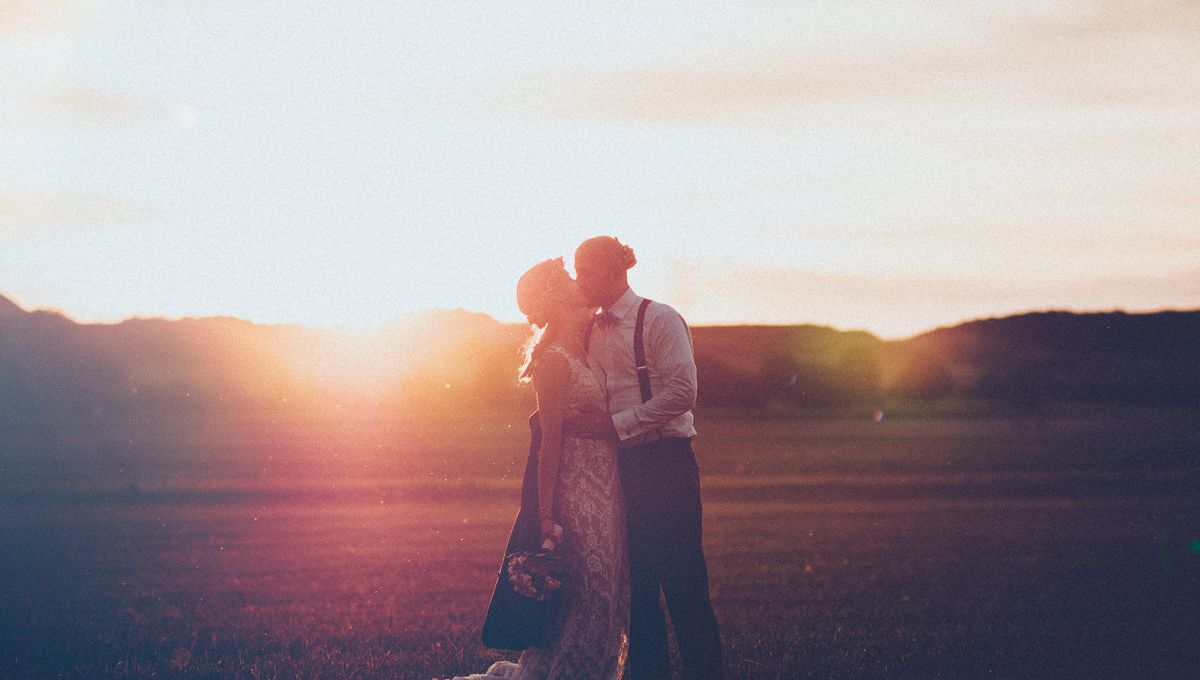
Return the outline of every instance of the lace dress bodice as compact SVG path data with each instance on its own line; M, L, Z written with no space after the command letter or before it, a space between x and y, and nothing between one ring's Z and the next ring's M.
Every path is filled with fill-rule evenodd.
M564 438L574 437L585 438L606 438L612 434L609 430L596 431L596 421L608 421L607 400L603 381L589 367L585 360L575 356L559 345L552 345L545 352L558 354L565 358L570 372L563 398L562 421L562 430Z

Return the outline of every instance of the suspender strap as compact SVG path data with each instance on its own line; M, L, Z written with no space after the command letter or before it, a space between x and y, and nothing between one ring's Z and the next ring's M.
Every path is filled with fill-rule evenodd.
M652 395L643 339L644 331L644 323L646 310L651 300L643 299L638 310L634 334L634 346L636 369L643 403L649 401Z

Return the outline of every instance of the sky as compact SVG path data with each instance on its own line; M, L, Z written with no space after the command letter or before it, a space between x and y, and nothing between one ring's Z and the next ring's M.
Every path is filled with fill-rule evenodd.
M571 255L581 239L615 234L639 253L630 281L638 293L673 304L694 324L819 323L896 338L967 319L1045 309L1144 311L1200 307L1200 4L1193 2L995 2L615 3L451 3L158 1L0 0L0 292L26 308L55 308L82 322L114 322L130 316L236 316L262 323L377 325L419 309L459 307L518 322L513 288L520 273L543 258Z

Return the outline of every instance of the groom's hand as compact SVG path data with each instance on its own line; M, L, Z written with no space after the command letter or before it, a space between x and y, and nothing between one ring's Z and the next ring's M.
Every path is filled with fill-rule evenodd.
M582 432L588 434L595 436L609 436L616 437L617 434L611 418L607 411L589 411L580 415L577 421L577 425Z

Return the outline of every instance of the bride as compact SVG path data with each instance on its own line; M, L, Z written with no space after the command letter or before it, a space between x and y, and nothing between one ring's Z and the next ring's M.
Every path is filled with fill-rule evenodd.
M576 282L566 272L562 258L543 261L526 272L517 283L517 304L533 325L544 330L529 353L521 378L534 381L542 432L537 471L538 507L542 539L554 539L561 526L562 540L558 549L571 570L567 584L551 605L542 644L524 650L517 663L498 661L484 674L457 677L453 680L489 680L497 677L512 680L618 680L623 670L627 649L629 594L625 512L617 468L617 445L608 428L597 429L596 422L608 422L604 385L587 365L584 338L593 314Z

